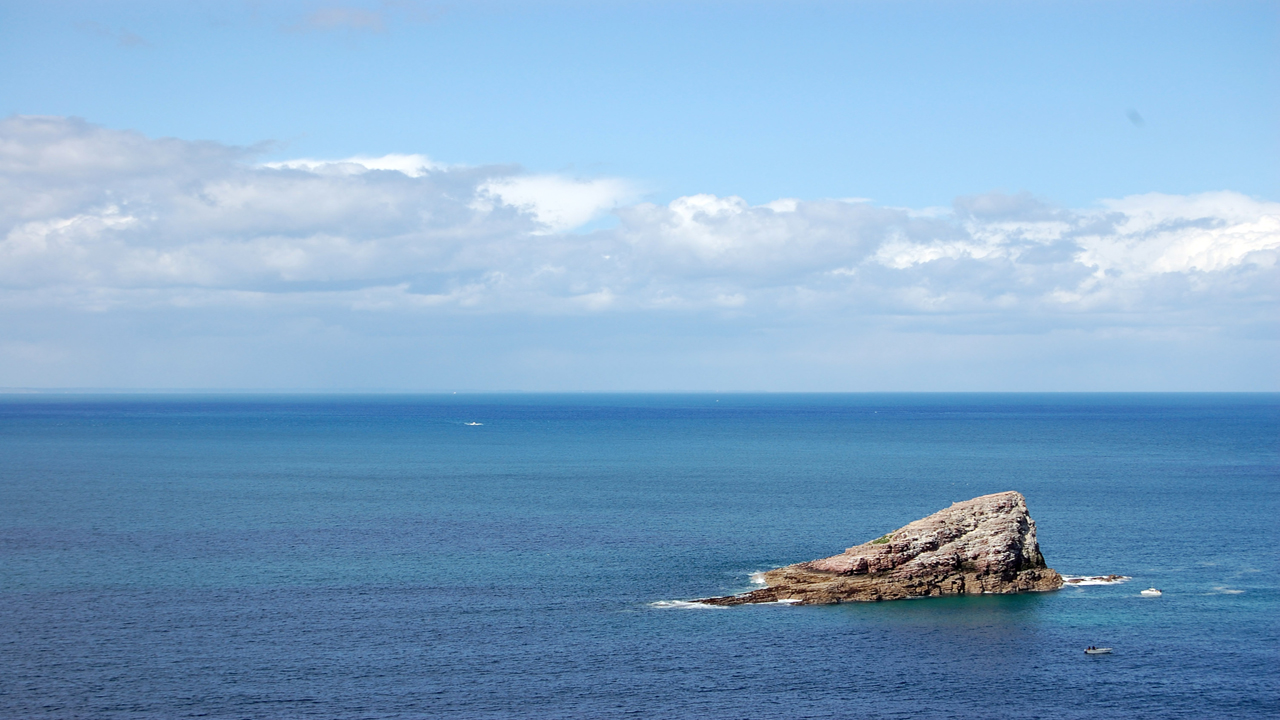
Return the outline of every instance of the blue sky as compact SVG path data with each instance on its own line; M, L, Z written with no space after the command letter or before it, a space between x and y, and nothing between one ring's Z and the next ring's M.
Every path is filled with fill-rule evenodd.
M1280 5L1270 2L523 2L0 3L0 210L0 387L657 390L1104 390L1279 389L1275 301L1280 214Z

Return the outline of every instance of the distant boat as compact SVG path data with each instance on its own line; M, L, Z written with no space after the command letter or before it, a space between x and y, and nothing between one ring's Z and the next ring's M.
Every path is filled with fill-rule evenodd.
M1091 647L1084 650L1085 654L1092 655L1111 654L1113 648L1103 648Z
M470 426L479 426L483 425L483 423L477 422L467 422L463 425Z
M1162 591L1161 591L1153 587L1141 591L1140 595L1144 596L1153 597L1157 597L1162 595Z

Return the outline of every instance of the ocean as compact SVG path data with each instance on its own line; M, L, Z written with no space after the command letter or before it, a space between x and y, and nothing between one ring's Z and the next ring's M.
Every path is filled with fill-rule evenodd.
M465 395L410 396L0 395L0 718L1094 718L1276 718L1280 710L1280 394ZM1130 581L1036 594L817 606L691 607L680 601L747 590L756 571L839 552L959 501L1007 489L1025 494L1048 565L1067 575L1131 575ZM1113 647L1111 656L1085 656L1088 645ZM1150 585L1165 592L1156 599L1138 595Z

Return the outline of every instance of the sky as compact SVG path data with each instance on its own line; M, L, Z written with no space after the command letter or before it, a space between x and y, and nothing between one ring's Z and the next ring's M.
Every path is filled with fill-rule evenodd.
M573 2L0 2L0 388L323 391L1280 391L1280 2Z

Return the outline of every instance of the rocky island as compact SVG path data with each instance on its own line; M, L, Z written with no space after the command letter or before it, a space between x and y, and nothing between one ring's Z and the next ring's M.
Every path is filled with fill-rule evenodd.
M838 555L778 568L764 573L766 587L738 595L698 600L711 606L775 602L824 604L987 593L1002 594L1058 590L1063 586L1063 577L1047 567L1038 547L1035 522L1030 518L1024 496L1012 491L978 497L954 505Z

